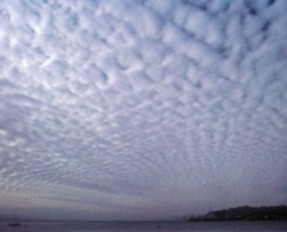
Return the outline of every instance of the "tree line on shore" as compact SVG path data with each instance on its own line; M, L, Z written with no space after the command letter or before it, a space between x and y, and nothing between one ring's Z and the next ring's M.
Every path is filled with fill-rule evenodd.
M217 211L211 211L208 213L204 215L200 216L193 216L188 219L188 221L220 221L243 220L247 220L254 221L258 220L262 221L283 220L287 220L287 206L283 205L280 206L257 207L255 207L245 206L233 208L219 210Z

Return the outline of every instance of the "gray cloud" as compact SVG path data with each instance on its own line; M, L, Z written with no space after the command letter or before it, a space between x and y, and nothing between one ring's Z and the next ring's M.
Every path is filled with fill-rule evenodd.
M211 209L249 204L254 205L286 204L287 161L286 156L287 111L285 105L287 100L286 63L287 51L285 1L159 1L80 1L71 3L67 1L13 1L0 2L0 68L0 199L8 207L20 206L31 215L41 215L41 210L49 212L49 217L75 218L79 211L86 218L171 218L181 215L201 213Z

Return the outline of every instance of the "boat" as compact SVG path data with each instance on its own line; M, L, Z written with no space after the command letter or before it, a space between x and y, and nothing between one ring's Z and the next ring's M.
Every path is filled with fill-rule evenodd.
M10 227L21 227L22 225L21 221L11 221L9 224Z
M13 220L9 222L9 226L12 227L21 227L22 226L22 222L17 218L17 215L18 207L15 211L15 215Z

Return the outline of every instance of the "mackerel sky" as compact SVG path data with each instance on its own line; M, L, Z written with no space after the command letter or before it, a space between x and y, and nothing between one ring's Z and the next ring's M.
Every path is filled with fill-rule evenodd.
M287 204L287 0L281 0L54 0L1 0L0 5L0 214L9 214L18 206L22 217L54 219L160 219L179 218L186 215L205 213L210 210L246 205L254 206Z

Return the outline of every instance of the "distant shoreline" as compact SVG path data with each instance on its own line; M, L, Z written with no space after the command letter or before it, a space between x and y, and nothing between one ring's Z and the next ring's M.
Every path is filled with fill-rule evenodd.
M283 205L279 205L281 206L270 206L258 207L244 206L233 208L226 209L215 211L211 211L204 215L200 216L191 216L187 221L191 222L210 221L287 221L287 206Z
M198 216L191 216L179 219L153 220L91 220L63 219L38 219L24 218L20 221L27 222L46 222L55 223L76 222L80 223L91 222L114 222L112 223L120 222L156 222L160 223L167 222L212 222L243 221L287 221L287 206L283 205L278 206L270 206L258 207L244 206L233 208L211 211L206 214ZM1 214L0 223L6 223L13 219L10 216L2 215Z

